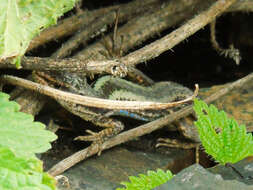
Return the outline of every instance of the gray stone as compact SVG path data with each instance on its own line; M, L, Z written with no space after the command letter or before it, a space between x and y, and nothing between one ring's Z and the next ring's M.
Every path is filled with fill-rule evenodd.
M195 164L183 170L179 173L171 180L164 184L154 189L157 190L167 190L171 189L176 190L207 190L228 190L226 189L232 190L236 190L240 189L247 190L252 190L253 186L251 185L247 185L243 183L236 180L224 180L221 175L217 174L214 174L205 169L201 166L197 164Z
M144 152L136 149L128 150L124 147L119 146L106 151L102 152L101 156L94 156L80 163L63 173L63 175L67 177L70 183L70 187L62 187L58 189L63 190L113 190L121 186L120 182L124 181L128 181L128 176L136 176L141 173L145 173L149 170L157 170L157 168L166 169L165 166L170 166L175 167L174 169L182 169L185 165L189 159L189 156L193 154L188 151L177 149L167 149L169 155L163 155L156 153L148 152ZM53 165L51 164L57 160L51 160L50 162L51 157L44 158L46 165ZM176 165L180 165L182 168L177 168ZM189 166L191 163L188 163Z
M253 179L247 179L247 177L252 177L253 175L253 166L252 157L249 157L235 164L233 164L233 167L238 171L239 171L244 178L242 178L234 171L229 167L225 167L221 165L218 165L212 168L207 169L214 174L219 174L226 180L236 179L237 180L249 185L253 185Z

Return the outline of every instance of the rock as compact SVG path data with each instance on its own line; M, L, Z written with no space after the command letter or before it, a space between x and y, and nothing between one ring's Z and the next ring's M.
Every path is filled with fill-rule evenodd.
M253 163L252 161L253 157L249 157L235 164L232 166L244 176L244 178L241 178L237 173L233 171L231 167L225 167L221 165L218 165L212 168L207 169L214 174L219 174L221 175L223 179L228 180L235 179L249 185L253 185L253 179L249 180L245 178L250 177L248 176L253 177Z
M188 151L177 149L167 149L169 155L162 155L157 153L145 152L132 148L131 152L125 148L125 147L119 146L106 151L102 152L101 156L95 156L88 159L80 163L63 173L63 175L68 178L71 190L111 190L115 189L120 186L120 182L124 181L128 181L128 176L136 176L141 173L145 173L149 170L157 170L157 168L166 169L165 166L172 167L171 170L177 171L182 169L190 165L192 161L193 153ZM56 163L56 160L53 161L51 156L46 158L44 155L43 159L47 168L49 164L51 167L53 162ZM69 190L67 186L59 189L63 190Z
M249 190L253 189L253 185L247 185L243 183L236 180L224 180L221 175L217 174L214 174L205 169L201 166L197 164L195 164L183 170L179 173L171 180L164 184L154 189L157 190L167 190L171 189L176 190L201 190L205 189L212 190L228 190L226 189L233 190L239 190L237 189Z

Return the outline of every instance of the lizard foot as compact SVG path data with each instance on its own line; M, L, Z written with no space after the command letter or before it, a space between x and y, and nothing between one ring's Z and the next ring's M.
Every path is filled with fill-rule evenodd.
M110 127L111 128L107 128L99 132L94 132L90 130L86 130L87 133L91 135L85 136L79 136L74 139L74 140L87 141L98 142L101 144L107 140L108 139L116 135L122 130L124 129L124 125L120 122L119 121L115 121L109 118L104 118L104 117L99 119L99 122L96 122L97 125L101 125L104 124L102 125L106 127ZM103 123L101 124L101 122L105 122ZM105 119L107 120L104 120Z
M93 143L92 142L91 146L96 145L94 146L98 146L98 151L97 155L100 156L102 151L103 150L102 145L105 140L105 138L104 138L102 133L100 131L99 133L91 131L92 130L87 130L85 131L91 135L85 136L79 136L74 139L74 140L87 141L92 141Z
M100 141L102 142L104 141L102 136L100 132L99 133L91 131L92 130L87 130L85 131L91 135L85 136L79 136L74 139L75 140L83 141L87 141L100 142Z
M98 146L98 155L100 155L103 149L102 144L108 139L116 135L122 130L123 130L124 126L121 122L112 120L111 118L105 118L107 119L106 121L101 119L101 121L99 120L100 122L104 121L103 126L109 127L110 125L110 128L107 128L99 132L94 132L90 130L86 130L87 133L91 135L83 136L79 136L74 139L75 140L87 141L91 141L93 142L92 145L97 146ZM98 125L102 123L95 123Z

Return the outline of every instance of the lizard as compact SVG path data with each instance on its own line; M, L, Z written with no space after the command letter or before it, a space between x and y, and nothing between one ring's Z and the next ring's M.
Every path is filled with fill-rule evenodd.
M61 90L69 91L76 94L113 100L147 101L160 102L171 102L183 99L193 94L193 92L187 88L175 82L158 82L148 87L141 86L123 79L111 76L105 76L98 79L92 88L88 83L85 76L83 77L77 74L69 73L54 73L50 72L50 78L44 73L40 72L36 74L39 81L38 76L49 80L53 80L61 86ZM172 111L170 110L115 110L96 108L71 103L64 100L57 100L65 109L87 121L89 121L98 126L106 128L97 133L87 130L90 135L76 137L75 140L91 141L94 143L101 144L110 137L114 136L124 129L124 124L120 121L113 118L110 116L123 116L144 121L151 121L168 114Z
M149 87L144 87L116 77L106 76L98 79L93 88L87 83L87 75L80 76L79 74L71 73L59 73L55 74L51 72L47 75L42 72L37 73L37 78L40 73L50 80L56 82L56 84L60 84L62 90L65 90L79 95L95 97L112 100L144 101L159 102L163 103L174 102L178 100L181 100L193 94L193 92L187 88L173 82L163 82L153 83L153 81L139 73L135 77L136 71L134 68L128 68L133 71L127 73L133 73L133 78L137 79L138 83L143 83L144 85L151 84ZM117 134L124 129L124 123L110 117L119 115L145 121L151 121L171 112L168 110L116 110L112 110L90 107L68 102L64 100L58 99L57 100L65 109L87 121L91 121L93 124L107 128L97 133L87 130L85 131L91 135L77 137L76 140L92 141L95 143L102 144L107 139ZM105 58L109 59L121 57L123 53L122 48L124 37L121 36L120 46L118 46L117 39L117 30L119 11L117 11L115 20L114 31L112 41L112 47L104 40L105 52ZM102 152L100 150L98 154Z

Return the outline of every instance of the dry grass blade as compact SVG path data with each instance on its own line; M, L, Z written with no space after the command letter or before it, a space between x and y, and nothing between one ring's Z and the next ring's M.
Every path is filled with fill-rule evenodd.
M132 110L159 109L165 109L177 106L183 104L192 100L197 96L199 90L198 85L195 85L196 88L193 95L183 100L175 102L164 103L154 102L131 101L120 101L105 99L95 98L93 97L83 96L55 89L48 86L43 85L35 83L31 81L24 79L8 75L3 75L0 79L2 82L6 82L15 85L21 86L40 93L51 97L55 99L60 99L69 102L86 106L93 107L108 109L119 109Z

